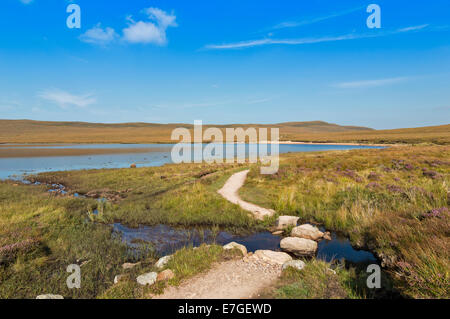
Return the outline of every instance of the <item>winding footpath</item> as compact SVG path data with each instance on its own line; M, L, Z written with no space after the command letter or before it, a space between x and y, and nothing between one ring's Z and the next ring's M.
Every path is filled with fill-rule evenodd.
M209 271L197 275L187 280L177 287L167 287L161 295L151 296L156 299L238 299L257 298L263 289L273 284L281 274L283 263L292 259L287 253L260 250L254 253L244 254L244 257L215 264ZM234 174L230 177L222 188L218 191L224 198L233 203L252 213L255 218L262 219L267 216L271 216L275 213L273 210L260 207L256 205L243 201L238 195L239 188L243 186L249 170L245 170Z
M244 185L246 178L250 170L245 170L234 174L229 178L225 184L218 192L221 195L226 199L232 203L239 205L243 209L249 212L257 219L261 220L265 218L265 217L269 217L276 213L274 210L265 208L259 206L245 201L240 198L238 194L238 190Z

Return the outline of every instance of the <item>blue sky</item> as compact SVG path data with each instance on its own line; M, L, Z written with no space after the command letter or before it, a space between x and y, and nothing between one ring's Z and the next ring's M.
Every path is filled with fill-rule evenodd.
M0 11L0 118L68 121L190 123L197 119L207 123L269 123L320 120L347 125L362 125L380 129L448 124L450 116L450 4L449 0L415 1L348 0L269 1L261 0L196 1L24 0L2 0ZM81 7L81 29L68 29L66 8L72 2ZM381 7L381 28L368 29L366 22L369 15L365 9L373 2Z

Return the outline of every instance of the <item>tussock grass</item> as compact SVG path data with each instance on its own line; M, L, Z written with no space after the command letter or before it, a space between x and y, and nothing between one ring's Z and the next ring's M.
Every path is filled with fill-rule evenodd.
M396 286L406 296L421 298L446 298L450 297L449 286L449 269L450 256L448 251L450 226L449 211L450 197L449 192L450 178L450 148L445 146L423 147L387 148L383 150L355 150L343 152L336 152L301 154L290 154L283 156L279 172L271 176L260 175L256 167L251 170L246 185L241 190L241 196L245 199L267 204L281 214L299 216L302 220L323 223L326 228L343 232L349 236L354 244L373 249L396 280Z
M89 204L79 199L63 198L57 198L46 193L44 187L14 186L10 183L0 183L0 298L34 298L38 295L47 293L60 294L68 298L93 298L106 289L112 282L113 276L120 264L128 258L126 248L119 241L111 239L111 230L107 226L86 222L86 211ZM65 271L69 264L84 264L81 268L82 289L67 289L66 280L70 274ZM12 250L7 248L17 243L22 243Z
M130 169L111 169L84 171L72 171L40 174L31 179L46 183L60 183L64 185L72 192L100 198L105 197L109 199L108 203L96 205L101 209L101 214L94 216L95 220L104 223L120 222L131 226L164 224L176 226L213 226L230 229L261 229L263 225L257 222L246 212L222 198L217 191L231 174L244 168L246 164L217 165L196 164L166 165L160 167L153 167Z

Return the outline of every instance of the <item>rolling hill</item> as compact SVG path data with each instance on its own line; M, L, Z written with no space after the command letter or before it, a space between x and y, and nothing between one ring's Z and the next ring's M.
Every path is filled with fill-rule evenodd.
M183 127L192 130L194 125L189 124L126 123L112 124L77 122L57 122L22 120L0 120L0 143L130 143L173 143L170 138L174 128ZM204 125L204 129L211 127L217 127L223 130L227 127L244 127L267 128L276 127L280 129L280 141L314 142L322 143L331 142L362 143L415 143L428 142L438 144L448 144L450 140L450 125L416 128L389 130L374 130L366 127L352 126L342 126L321 121L314 121L310 122L290 122L274 124L242 124L220 125Z

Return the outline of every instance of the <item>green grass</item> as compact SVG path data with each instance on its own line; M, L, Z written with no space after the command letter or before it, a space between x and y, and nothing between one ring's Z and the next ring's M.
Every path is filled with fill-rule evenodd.
M284 156L277 174L269 176L260 175L257 167L253 168L245 185L240 193L243 198L275 209L279 214L299 216L302 220L323 223L326 228L347 234L355 245L371 248L381 259L396 281L396 287L406 296L420 298L446 298L450 297L449 286L449 222L450 148L443 146L435 147L405 147L380 150L355 150L351 151L303 154L291 154ZM428 213L437 209L441 211L438 217L433 217Z
M257 222L244 211L220 197L216 192L231 174L251 166L249 177L240 194L246 200L276 210L278 214L299 216L302 220L322 223L329 230L340 231L349 236L354 245L369 248L379 256L386 270L394 280L394 288L406 297L421 298L449 298L449 222L450 148L445 146L417 146L374 150L288 154L282 155L279 172L274 175L260 175L258 166L245 164L225 165L187 164L148 168L77 171L40 174L30 179L48 183L63 183L70 192L67 196L49 195L47 186L14 186L12 182L0 182L0 298L32 298L41 293L57 293L69 298L147 298L162 291L164 284L143 288L134 283L137 275L153 270L155 259L150 253L141 257L141 265L132 270L124 272L120 264L134 259L121 242L111 237L111 222L121 222L130 226L164 224L187 227L204 226L215 229L225 228L237 231L264 230L274 221ZM225 258L217 247L206 250L181 250L171 266L177 275L170 284L175 284ZM336 297L374 297L362 288L359 279L362 273L344 269L337 279L324 284L336 287ZM313 290L312 279L295 277L280 292L280 297L301 296L305 298L322 296L324 292L320 285ZM90 261L82 267L82 290L68 290L65 284L67 265L78 262ZM320 263L311 265L309 275L323 282ZM124 273L129 279L113 286L113 276ZM89 198L75 198L70 195L74 193L85 194ZM99 196L109 199L106 203L96 201ZM98 217L91 214L94 209L99 209ZM317 295L311 292L317 288Z
M306 265L301 271L290 267L284 270L278 281L271 287L266 289L263 293L263 297L282 299L355 299L378 298L390 298L393 296L392 287L386 274L382 273L381 280L383 289L369 289L366 284L367 276L364 267L346 267L341 263L329 263L314 259L305 261Z
M257 222L241 209L222 198L217 191L231 174L246 167L242 165L221 165L187 164L182 166L172 165L166 165L162 167L153 167L130 169L120 169L62 172L40 174L32 180L48 183L60 183L64 185L73 193L85 194L96 197L105 197L109 199L108 204L98 204L101 212L95 221L106 223L120 222L132 226L143 224L151 225L162 224L177 226L208 226L239 230L246 229L261 229L263 225Z
M38 295L47 293L60 294L68 298L93 298L106 289L112 283L113 277L120 264L129 258L126 248L119 242L112 239L110 227L86 221L86 212L90 202L71 198L56 198L46 193L44 187L24 186L14 186L10 183L0 183L0 298L34 298ZM82 260L88 262L81 267L82 289L67 289L66 280L70 274L65 271L69 264L81 264Z

